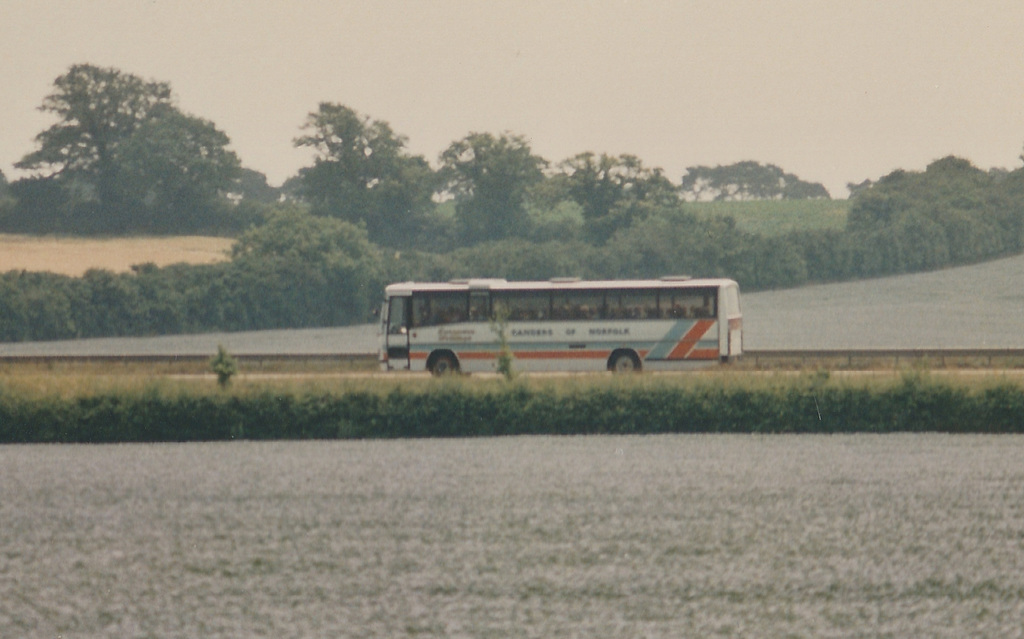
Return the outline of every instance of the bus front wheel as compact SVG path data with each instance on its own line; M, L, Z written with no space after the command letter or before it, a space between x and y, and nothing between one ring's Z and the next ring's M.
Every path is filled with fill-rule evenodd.
M641 363L637 355L633 351L627 350L619 350L612 353L608 362L608 370L617 374L639 372L641 369Z
M427 366L429 370L433 375L438 376L457 373L459 372L459 363L453 352L447 351L441 351L432 354L428 362Z

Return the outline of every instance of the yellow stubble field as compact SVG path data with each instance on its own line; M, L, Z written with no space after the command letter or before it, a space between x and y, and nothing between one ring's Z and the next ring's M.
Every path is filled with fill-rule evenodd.
M141 237L121 238L85 238L0 234L0 273L13 270L46 271L79 277L92 267L119 272L128 271L133 265L151 263L161 266L183 262L193 264L211 263L228 260L228 252L234 240L230 238L198 236Z

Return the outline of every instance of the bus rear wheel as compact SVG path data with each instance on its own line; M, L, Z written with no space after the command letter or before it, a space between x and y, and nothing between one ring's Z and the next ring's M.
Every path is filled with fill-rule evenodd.
M641 363L636 353L630 350L619 350L612 353L608 362L608 370L617 374L625 374L637 372L641 371Z
M458 361L454 354L449 351L441 351L431 355L427 365L430 372L436 376L440 376L458 373L460 369Z

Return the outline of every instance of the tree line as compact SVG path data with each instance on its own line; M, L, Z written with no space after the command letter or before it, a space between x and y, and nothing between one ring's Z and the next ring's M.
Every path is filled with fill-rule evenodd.
M441 152L435 169L424 157L407 152L407 139L389 126L343 105L325 102L309 115L293 143L316 152L312 163L276 189L259 172L243 167L223 134L210 122L179 112L167 83L150 82L114 69L77 64L57 80L41 108L58 118L17 166L33 174L8 184L0 173L0 230L10 232L134 234L143 233L223 233L238 238L229 262L214 265L136 266L130 274L93 270L78 278L42 273L11 272L0 275L0 341L338 325L368 320L385 282L405 279L438 280L474 276L538 279L570 275L595 278L646 277L674 274L733 277L748 291L905 272L977 261L1024 250L1024 171L984 171L957 157L939 159L922 172L896 171L875 182L854 185L847 228L768 237L742 232L731 218L702 215L696 202L716 200L827 198L827 190L770 165L747 161L724 167L691 167L677 184L635 156L582 153L554 164L534 153L525 136L473 132Z
M262 173L243 167L226 134L209 121L180 111L168 83L148 80L116 69L79 63L55 80L53 91L39 107L57 120L35 137L36 148L14 165L30 175L9 185L0 177L0 189L7 193L0 210L0 229L11 232L120 235L127 234L239 233L262 220L260 205L282 200L303 204L314 216L331 217L365 226L372 242L391 247L445 248L537 234L537 220L567 212L580 223L577 232L586 239L600 241L647 214L643 204L705 198L709 188L702 176L695 187L672 183L660 169L647 167L637 156L582 153L554 164L534 153L524 135L473 132L453 142L438 156L435 169L425 157L408 152L406 136L396 133L387 122L376 120L338 103L324 102L309 114L293 144L314 151L315 159L279 188L270 187ZM718 199L829 197L821 184L808 184L774 166L743 161L729 167L690 167L693 175L713 174Z

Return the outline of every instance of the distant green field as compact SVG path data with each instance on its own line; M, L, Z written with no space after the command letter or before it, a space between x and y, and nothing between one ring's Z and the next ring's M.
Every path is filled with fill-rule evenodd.
M686 206L697 214L705 216L730 216L734 218L739 229L751 233L766 236L778 236L793 231L802 231L828 229L842 229L845 225L850 204L848 200L759 200L749 201L690 203Z
M687 209L703 216L732 216L741 230L751 233L767 236L778 236L794 231L829 229L841 229L845 227L850 204L849 200L758 200L750 201L686 203ZM454 202L449 201L438 205L438 217L450 219L455 215Z

